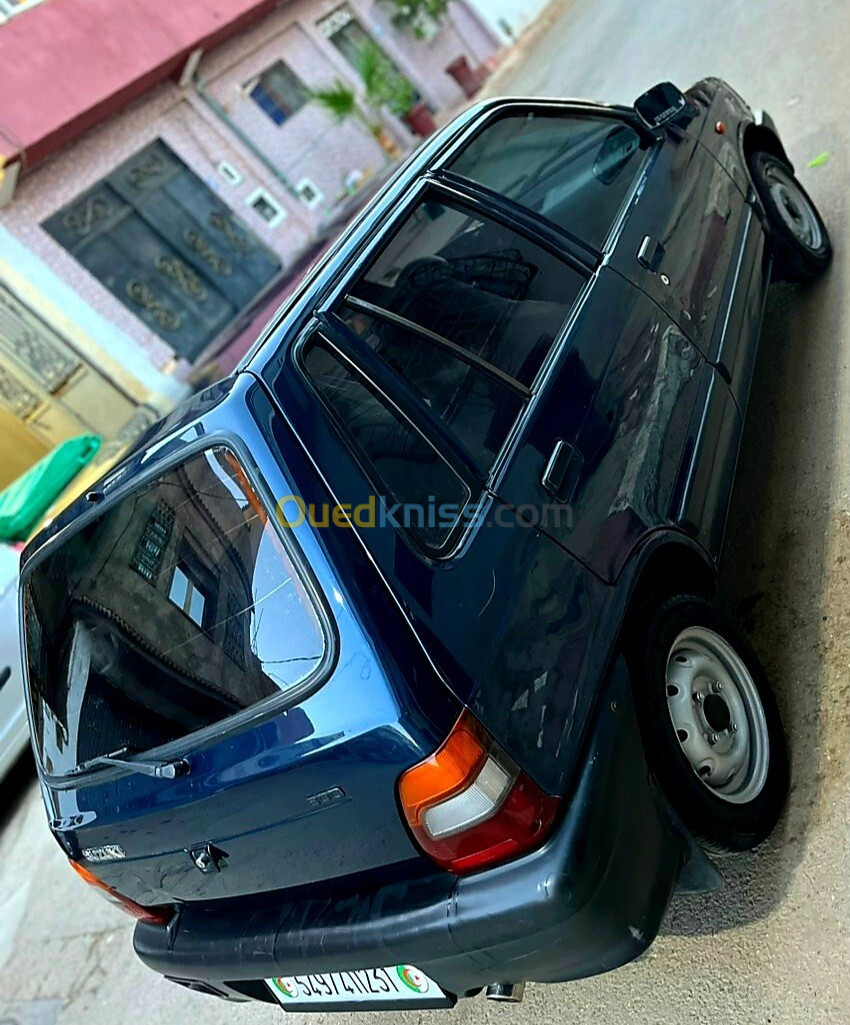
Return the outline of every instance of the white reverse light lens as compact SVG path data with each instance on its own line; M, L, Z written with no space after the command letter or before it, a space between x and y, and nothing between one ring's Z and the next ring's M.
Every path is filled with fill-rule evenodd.
M423 825L426 832L432 839L440 839L462 832L491 817L499 808L513 785L516 776L510 775L493 757L488 757L477 776L468 788L445 801L428 809L423 816Z

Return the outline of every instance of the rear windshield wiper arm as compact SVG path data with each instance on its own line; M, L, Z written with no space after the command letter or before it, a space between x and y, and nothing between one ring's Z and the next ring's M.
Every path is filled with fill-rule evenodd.
M158 761L131 759L123 756L134 754L130 749L125 747L113 752L92 758L81 763L71 770L67 775L77 775L97 768L113 766L124 768L147 776L166 779L174 779L188 774L190 770L190 763L184 759Z

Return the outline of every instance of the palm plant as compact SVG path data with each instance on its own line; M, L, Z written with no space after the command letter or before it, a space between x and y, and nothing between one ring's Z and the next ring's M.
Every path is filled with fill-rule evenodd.
M370 43L362 49L358 57L357 69L364 86L364 94L362 106L354 89L337 78L331 86L313 92L313 97L336 121L341 122L353 118L360 120L373 134L381 130L380 115L381 108L388 108L395 116L403 117L413 106L416 96L413 86L395 67L376 44ZM363 106L367 109L368 115L363 111Z
M440 23L446 14L451 0L381 0L394 8L391 20L395 26L409 30L417 38L424 38L428 35L425 24L428 19Z
M356 118L363 121L371 130L372 126L367 121L358 103L357 97L353 89L337 78L333 85L313 92L311 97L338 122L342 123L350 118Z
M369 42L360 52L357 64L357 69L363 82L367 102L376 110L385 107L397 116L401 117L409 111L415 99L415 92L410 82L404 77L375 43Z

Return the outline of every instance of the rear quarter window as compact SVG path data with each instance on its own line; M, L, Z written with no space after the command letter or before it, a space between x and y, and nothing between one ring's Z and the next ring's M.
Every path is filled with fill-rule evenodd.
M61 774L98 755L122 751L138 753L175 741L276 696L299 693L320 680L330 644L323 614L299 557L271 523L261 501L230 449L209 448L163 474L95 519L38 564L25 584L24 607L28 671L37 751L47 772Z
M394 514L395 521L421 548L437 554L447 545L471 496L469 488L434 447L375 386L336 353L319 336L306 345L302 361L304 371L336 422L338 429L348 441L387 506L404 506Z

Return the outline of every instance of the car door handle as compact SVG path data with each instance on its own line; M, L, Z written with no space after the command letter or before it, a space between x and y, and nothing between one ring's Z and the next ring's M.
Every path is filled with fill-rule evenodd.
M569 502L572 498L579 480L583 465L583 459L573 446L562 440L558 440L548 462L542 478L542 484L546 491L561 502Z
M656 239L648 235L642 241L637 253L638 262L644 267L651 272L657 272L659 268L665 252L664 246Z
M0 672L0 689L2 689L11 677L12 671L10 666L5 666Z

